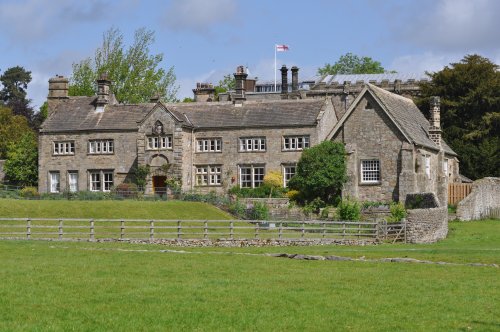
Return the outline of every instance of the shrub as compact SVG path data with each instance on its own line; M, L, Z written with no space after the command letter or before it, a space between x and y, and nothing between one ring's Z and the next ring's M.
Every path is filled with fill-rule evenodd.
M35 198L39 197L39 192L38 194L37 188L33 187L24 187L24 188L20 190L20 193L21 197L26 198Z
M390 222L399 222L403 219L406 218L407 214L403 204L400 202L392 202L390 205L390 209L391 215L388 220Z
M246 214L246 206L239 201L237 199L236 201L230 204L228 208L229 212L235 216L241 219L245 218Z
M263 203L259 202L255 202L252 208L247 211L247 217L252 220L265 220L269 219L269 211L267 205Z
M317 197L315 199L305 205L303 209L306 214L308 215L312 212L317 213L319 213L320 209L326 206L325 202L321 199L322 198Z
M138 194L138 188L136 184L132 183L122 183L118 185L112 191L115 197L122 198L137 198Z
M360 218L360 207L358 203L358 202L348 199L347 200L343 200L339 203L337 211L337 215L340 220L359 220Z
M300 194L301 193L297 190L290 190L284 195L288 198L293 201L297 200L297 199Z

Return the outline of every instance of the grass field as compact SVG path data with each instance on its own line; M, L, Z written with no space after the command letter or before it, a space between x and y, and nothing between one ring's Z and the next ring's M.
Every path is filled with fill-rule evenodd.
M451 222L449 238L438 243L426 245L381 245L360 247L338 246L242 248L171 248L149 244L28 241L0 241L0 331L240 331L500 331L500 269L492 266L469 266L461 263L500 263L500 220L465 223ZM451 265L349 261L305 261L271 257L259 254L279 252L373 258L386 257L408 257L458 263ZM146 202L164 213L169 209L197 209L175 202ZM136 211L140 206L118 205L120 209L141 218L154 218ZM17 212L14 201L7 207L0 205L0 215L6 211L24 217L27 210ZM108 212L117 205L95 210L86 216L96 218L95 211ZM53 206L36 208L50 218ZM200 205L200 211L209 211L205 205ZM185 250L185 254L164 249Z

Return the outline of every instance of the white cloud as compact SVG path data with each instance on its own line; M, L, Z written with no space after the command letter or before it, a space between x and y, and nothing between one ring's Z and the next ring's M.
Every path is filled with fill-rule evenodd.
M433 72L438 71L444 68L444 66L448 65L453 62L458 62L464 55L453 55L442 53L437 54L431 52L427 52L422 54L414 54L402 56L398 57L394 59L389 67L391 70L395 70L401 73L412 73L419 74L427 72L425 71Z
M210 34L212 26L222 23L227 23L232 22L235 18L237 7L234 0L173 0L167 8L166 14L162 19L165 26L172 30L177 31L187 30L204 35Z
M498 31L500 31L500 21L497 16L500 11L500 1L494 0L441 0L423 4L418 10L399 17L405 16L406 24L399 20L399 24L407 28L399 29L401 38L418 45L436 50L457 51L469 53L475 50L491 50L499 47Z
M42 0L22 0L20 1L8 1L2 4L2 9L0 12L0 29L7 31L4 35L9 37L12 43L18 43L22 44L32 42L43 41L51 38L52 34L64 33L68 27L82 22L92 22L101 20L113 11L107 0L68 1L64 0L52 0L49 2Z

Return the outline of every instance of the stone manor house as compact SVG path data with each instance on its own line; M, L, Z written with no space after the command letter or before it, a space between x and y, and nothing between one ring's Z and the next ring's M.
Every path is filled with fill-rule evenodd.
M68 80L60 75L50 79L48 101L49 115L39 132L39 192L84 191L108 191L123 182L134 182L134 170L139 165L151 166L145 193L159 192L168 178L178 180L183 191L212 192L222 193L237 185L243 188L259 187L268 171L281 171L285 186L294 173L302 151L325 140L339 141L346 145L349 180L342 193L361 200L379 201L404 200L408 192L434 192L442 204L446 204L448 181L457 181L459 175L457 156L441 137L439 107L439 98L435 97L430 101L431 117L428 121L409 97L404 96L404 88L395 89L396 85L376 86L376 82L357 82L354 88L345 84L329 88L319 81L319 89L304 92L298 89L298 68L292 66L292 84L289 92L287 76L288 68L282 66L282 92L265 94L247 93L246 74L241 66L235 74L236 90L226 96L226 101L201 101L209 86L199 86L194 90L198 103L165 103L154 99L149 103L130 105L117 103L110 91L111 82L104 76L97 81L98 88L97 97L68 96Z

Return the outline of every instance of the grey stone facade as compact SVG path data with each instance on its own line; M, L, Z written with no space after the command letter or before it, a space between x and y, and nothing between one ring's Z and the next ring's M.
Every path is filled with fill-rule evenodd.
M59 174L58 191L70 189L69 174L74 178L77 173L77 190L91 190L91 174L101 171L101 179L105 174L113 186L134 180L134 168L141 165L149 165L151 170L145 192L151 193L168 179L178 181L183 191L193 190L204 193L212 191L222 193L244 181L243 169L251 173L252 183L258 185L256 172L281 171L296 164L300 157L305 139L310 147L330 138L345 143L348 153L349 180L344 189L344 194L361 200L380 201L403 200L407 193L422 191L434 192L441 199L446 193L446 183L453 180L455 173L444 174L443 161L448 159L448 170L458 170L456 155L446 144L437 144L428 136L429 123L410 100L367 84L346 110L339 98L303 98L298 91L280 94L280 100L248 101L243 82L238 83L238 98L233 102L210 102L165 104L160 101L136 105L117 104L109 93L109 82L104 78L98 81L100 93L97 97L68 97L67 92L67 80L61 77L50 80L49 116L42 126L39 140L39 192L48 192L54 171ZM365 184L363 180L363 160L376 160L378 164L378 180ZM265 144L251 151L242 151L240 138L265 140ZM107 150L91 151L91 144L96 141L111 142L113 147L111 153ZM287 148L285 144L297 144L300 148ZM238 80L245 80L244 75L238 75ZM200 151L200 144L205 146L204 151ZM98 189L104 189L104 183Z

